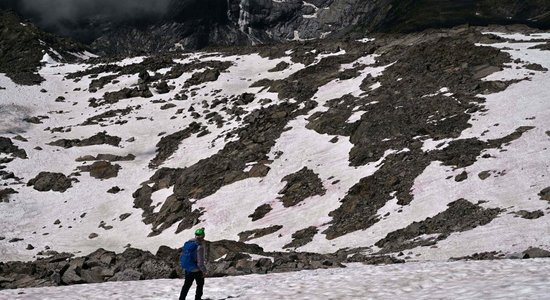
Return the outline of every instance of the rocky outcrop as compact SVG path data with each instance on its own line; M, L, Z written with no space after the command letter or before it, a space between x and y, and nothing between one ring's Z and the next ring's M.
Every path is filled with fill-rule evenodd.
M239 241L242 242L250 241L250 240L259 238L276 232L283 228L283 226L279 225L274 225L269 227L252 230L246 231L239 233Z
M130 248L121 253L117 253L100 249L82 257L75 257L71 254L65 253L58 253L51 250L38 253L43 257L33 262L12 262L0 263L0 288L18 288L48 286L68 285L86 283L98 283L112 281L182 278L182 272L179 262L180 249L173 249L162 245L155 254L146 251ZM369 257L344 251L332 254L320 254L301 252L266 252L256 245L226 240L211 242L206 242L207 267L211 276L215 277L295 271L310 269L322 269L344 267L343 263L350 262L361 262L365 264L380 264L399 263L404 261L386 256L379 256Z
M111 136L104 132L100 132L92 136L83 140L77 139L62 139L58 140L48 143L48 145L61 147L66 148L78 147L82 147L94 145L100 145L105 144L113 146L118 146L121 141L121 138L116 136Z
M50 191L60 192L63 193L72 186L72 182L75 180L68 177L61 173L40 172L36 177L30 180L27 185L32 186L35 190L43 192Z
M110 162L101 160L102 161L97 161L92 164L88 166L81 166L77 169L83 172L89 172L91 177L98 179L107 179L117 177L118 173L121 168L121 166L117 164L111 164Z
M453 232L463 232L489 223L498 216L502 210L497 208L491 209L485 209L464 199L460 199L449 204L447 210L421 222L414 222L405 228L390 233L383 239L374 244L381 248L380 253L398 252L407 249L411 249L420 246L428 246L435 245L437 242L446 238Z
M27 159L27 154L25 150L21 149L15 145L13 143L9 138L4 137L0 137L0 153L8 154L18 158L25 159Z
M198 133L201 128L200 123L192 122L188 127L182 130L166 136L161 138L161 140L157 144L157 155L153 158L149 164L149 168L154 168L158 167L173 154L177 151L180 143L184 140L188 138L193 134Z
M305 245L309 243L313 240L313 237L317 234L319 230L314 226L310 226L310 227L300 230L291 235L293 239L292 242L282 247L285 248L297 248Z
M9 202L9 196L13 194L17 194L18 192L15 190L11 188L3 188L5 189L0 189L0 203L5 202Z
M540 191L538 195L539 195L541 200L544 200L550 202L550 187L548 187Z
M317 174L316 174L310 169L305 167L296 173L285 176L282 180L287 182L284 188L278 193L282 195L280 199L283 203L284 207L290 207L298 204L308 198L317 195L323 195L327 192L322 183Z
M15 14L9 11L5 11L0 7L0 42L0 73L4 73L17 84L30 85L38 84L44 80L37 72L41 65L41 61L46 53L60 62L74 61L78 59L73 53L83 52L86 48L84 46L68 39L60 38L52 34L44 32L32 24L22 20Z

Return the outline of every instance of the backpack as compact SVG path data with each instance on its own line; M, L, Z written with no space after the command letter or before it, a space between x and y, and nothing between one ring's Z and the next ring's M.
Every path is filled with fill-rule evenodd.
M194 241L195 240L191 240L186 242L183 246L180 258L180 264L183 270L188 272L192 272L198 269L197 260L197 250L199 245L198 242Z

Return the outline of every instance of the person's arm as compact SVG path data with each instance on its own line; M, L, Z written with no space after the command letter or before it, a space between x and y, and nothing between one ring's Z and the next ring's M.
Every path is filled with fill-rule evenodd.
M199 245L197 251L197 263L198 267L203 274L207 274L207 270L205 264L205 249L203 245Z

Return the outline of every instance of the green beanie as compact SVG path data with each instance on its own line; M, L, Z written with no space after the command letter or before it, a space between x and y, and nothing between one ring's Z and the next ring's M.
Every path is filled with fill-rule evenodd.
M195 233L196 236L205 236L205 230L204 228L200 228L196 230Z

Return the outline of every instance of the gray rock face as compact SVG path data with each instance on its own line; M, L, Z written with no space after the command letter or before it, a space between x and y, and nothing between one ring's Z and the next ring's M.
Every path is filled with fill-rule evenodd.
M462 24L484 25L489 24L512 24L519 23L547 29L550 25L550 0L510 0L502 1L497 4L491 0L470 1L400 0L383 0L373 1L351 0L315 0L306 2L299 0L276 1L270 0L171 0L165 14L119 18L107 15L93 16L70 25L64 24L64 33L88 43L99 53L138 54L184 49L196 49L214 45L239 45L286 41L296 38L307 39L317 38L330 34L337 36L351 31L362 35L366 32L379 31L390 31L409 32L432 28L450 27Z

